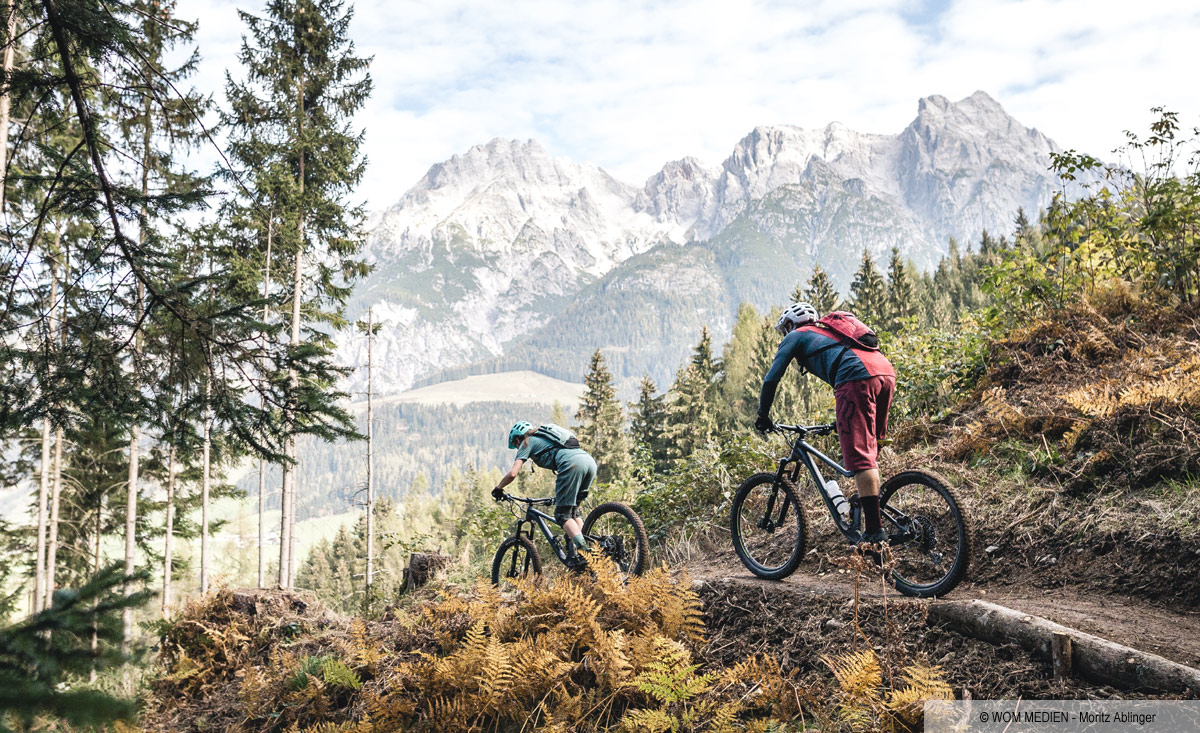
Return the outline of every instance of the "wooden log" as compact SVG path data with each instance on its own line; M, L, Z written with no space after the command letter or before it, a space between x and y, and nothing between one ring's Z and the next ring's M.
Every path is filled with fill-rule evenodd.
M940 601L929 605L929 618L943 622L970 636L996 644L1014 642L1038 658L1054 663L1054 635L1061 635L1069 641L1069 668L1086 680L1128 689L1132 688L1166 692L1180 692L1195 696L1200 693L1200 670L1037 617L985 601Z
M1050 646L1053 675L1055 679L1065 679L1071 676L1073 669L1073 661L1072 657L1073 649L1072 639L1068 634L1061 632L1053 632Z
M451 558L447 555L440 553L419 553L415 552L410 554L410 561L403 574L403 581L400 591L402 593L419 587L426 584L439 572L451 565Z

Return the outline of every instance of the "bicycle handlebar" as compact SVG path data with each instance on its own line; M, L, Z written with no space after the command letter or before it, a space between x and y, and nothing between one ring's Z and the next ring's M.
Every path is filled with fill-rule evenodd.
M555 502L553 498L541 498L523 497L515 496L504 492L502 500L525 503L532 505L551 505Z
M809 434L820 435L828 435L836 432L836 423L807 426L790 425L777 423L773 426L779 431L794 432L800 434L801 436Z

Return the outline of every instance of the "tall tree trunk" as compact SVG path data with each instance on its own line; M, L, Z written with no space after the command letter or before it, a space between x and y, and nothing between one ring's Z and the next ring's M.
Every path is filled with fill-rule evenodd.
M168 476L166 502L166 514L163 563L163 579L162 612L164 619L169 619L171 614L172 598L173 546L173 531L174 523L176 478L175 465L176 447L173 440L168 452Z
M99 572L101 560L101 549L102 521L106 500L106 495L102 494L97 508L94 532L93 555L93 575ZM90 646L93 658L97 658L99 653L98 644L98 630L96 626L97 618L94 613ZM97 681L97 667L93 660L89 673L89 682L93 684ZM93 602L93 609L98 604L98 600Z
M47 417L42 420L37 526L34 595L32 612L37 612L45 608L46 590L47 530L48 508L51 474L51 442L52 428L50 419ZM47 339L47 353L51 354L56 339L55 326L55 317L57 293L57 279L55 270L51 266L51 284L49 302L49 325Z
M62 461L64 432L61 425L55 428L53 470L52 485L48 531L45 597L43 607L48 607L52 605L54 591L56 587L56 575L58 540L58 531L62 483Z
M130 445L129 485L127 503L125 550L125 570L127 578L133 574L135 567L137 503L138 496L140 427L135 416ZM143 198L149 193L149 176L151 161L151 147L152 129L150 96L146 95L143 108L143 148L141 190ZM133 366L135 375L133 383L135 390L140 390L140 378L143 335L140 324L144 302L144 285L139 280L137 293L135 326L138 330L134 337ZM133 627L133 608L127 608L123 610L124 633L122 651L127 657L131 651ZM143 204L139 226L139 243L144 247L146 240L146 224L149 210ZM130 667L126 664L124 678L127 691L131 690L132 680ZM134 591L131 581L126 580L124 588L125 595Z
M11 101L9 93L5 91L0 97L0 219L3 218L6 200L8 130L9 126ZM5 13L7 21L7 33L3 56L3 79L7 80L13 68L14 62L16 27L16 4L14 0L10 0L5 5Z
M45 589L46 531L50 473L51 442L51 425L49 417L42 420L41 441L41 460L39 474L38 504L35 570L35 576L32 612L36 613L44 609Z
M259 588L265 588L266 553L265 514L265 467L265 462L261 457L258 462L258 579L257 584ZM269 302L271 282L271 264L273 241L273 207L268 211L266 264L264 278L264 293L263 324L267 323L270 316Z
M53 473L51 481L50 515L48 529L45 594L43 607L51 607L56 583L56 575L58 540L58 530L62 482L63 427L60 423L55 427ZM57 315L59 310L52 305L51 318L51 338L58 342L60 346L65 346L65 329L62 324L66 317L66 292L69 279L69 261L64 254L63 282L63 297L62 316ZM62 222L57 223L55 237L55 256L62 252L61 246ZM57 282L56 264L52 258L51 263L53 280Z
M206 375L205 394L205 410L203 422L201 522L201 553L200 590L202 594L208 592L210 575L209 544L209 513L211 462L211 432L212 414L209 402L210 394L210 386L207 380L211 377L211 373Z
M372 308L368 308L367 344L368 348L368 374L366 419L367 459L366 469L367 487L367 540L366 576L365 581L367 595L367 600L369 604L373 578L374 544L374 509L373 462L373 316Z
M289 370L289 395L285 424L287 432L285 451L287 459L283 468L281 539L280 579L282 588L291 589L294 575L294 530L297 463L294 399L298 386L298 371L292 366ZM300 344L303 254L305 250L306 238L304 195L305 189L304 123L305 109L304 93L306 82L302 69L296 84L297 118L298 123L295 144L299 151L297 173L298 206L297 227L298 238L295 260L290 344L293 350Z
M135 571L136 557L136 534L137 504L139 491L140 449L140 427L135 416L131 431L129 446L129 462L125 522L125 573L127 578L123 586L123 592L128 595L134 592L132 581L128 579ZM128 607L122 610L123 630L122 653L128 657L132 648L133 626L133 609ZM135 390L139 388L140 380L137 376L141 368L140 362L142 345L142 337L140 330L134 339L133 360ZM136 317L140 321L143 304L144 293L143 286L139 283L137 289ZM128 668L124 675L127 690L130 686L132 679Z
M281 533L281 550L280 583L283 588L291 590L293 581L294 528L297 458L295 431L295 413L292 403L298 387L298 371L293 367L289 367L289 376L290 394L286 423L287 435L285 452L288 460L285 464L283 475L283 511ZM303 259L302 252L298 251L296 255L290 343L294 350L300 343L301 322L302 264ZM303 241L303 224L301 224L301 241Z
M140 462L140 426L135 422L131 429L131 436L129 446L129 463L125 521L125 575L132 576L136 568L136 530L138 489ZM127 608L122 611L123 629L122 653L126 655L131 654L133 633L133 612L131 608ZM134 592L132 582L127 579L122 590L126 595ZM127 670L125 676L126 682L131 679Z

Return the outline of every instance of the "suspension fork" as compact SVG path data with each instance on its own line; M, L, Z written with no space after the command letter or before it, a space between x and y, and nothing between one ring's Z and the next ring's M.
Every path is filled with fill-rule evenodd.
M519 537L523 534L522 529L526 523L530 525L528 531L523 533L532 543L533 539L533 523L527 518L517 520L514 537ZM514 548L510 565L510 570L509 577L517 577L517 559L520 554L519 549ZM521 571L527 574L531 560L527 553Z
M773 513L776 500L779 495L778 487L783 479L790 459L780 459L773 486L773 490L768 498L763 516L757 524L760 529L770 530L782 526L786 520L789 503L785 498L777 521L771 518Z

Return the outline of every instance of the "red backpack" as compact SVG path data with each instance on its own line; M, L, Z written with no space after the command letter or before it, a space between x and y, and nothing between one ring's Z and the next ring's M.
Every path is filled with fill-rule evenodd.
M835 311L826 315L817 322L835 333L841 340L851 342L847 345L869 351L879 351L878 338L875 332L851 313L842 311Z

